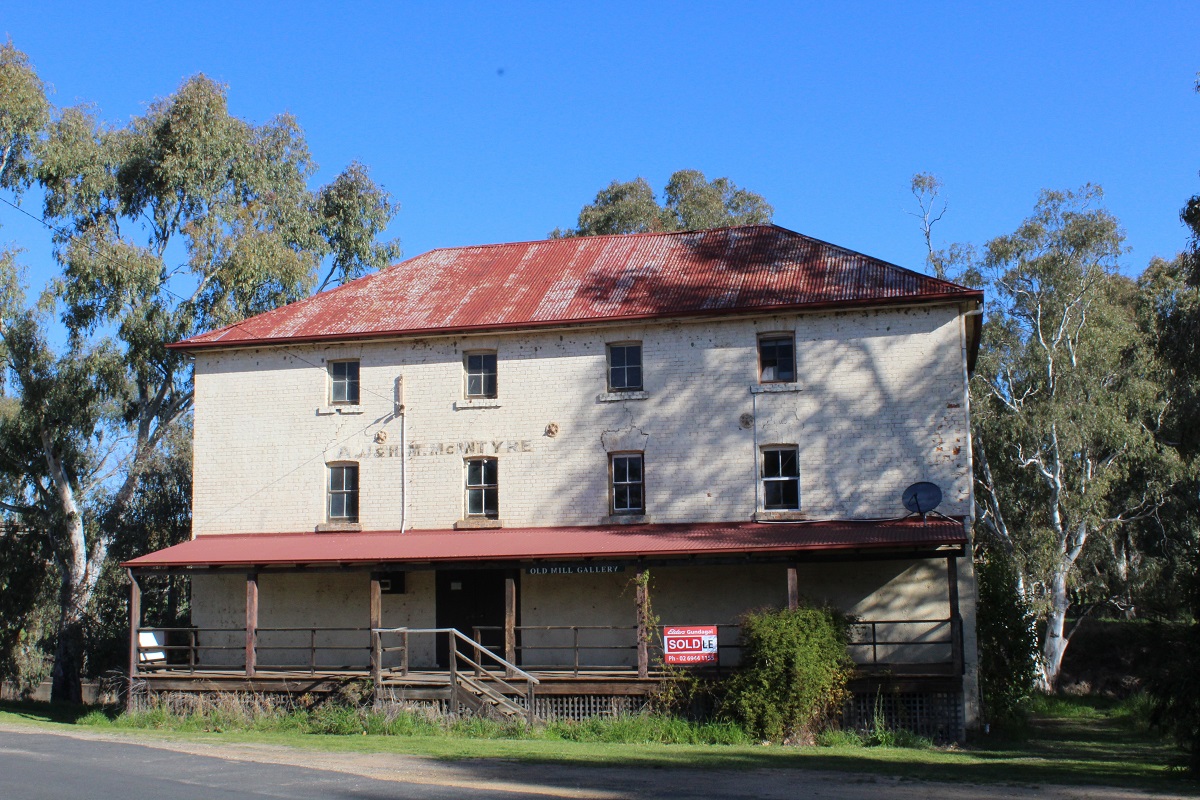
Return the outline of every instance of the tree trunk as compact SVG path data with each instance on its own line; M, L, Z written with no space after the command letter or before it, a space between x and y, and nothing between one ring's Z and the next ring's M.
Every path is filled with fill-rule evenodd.
M76 704L82 703L81 670L83 647L83 624L82 615L64 610L59 622L56 646L52 671L51 701Z
M1066 615L1070 606L1066 588L1067 570L1060 566L1053 575L1051 585L1050 608L1047 615L1045 637L1042 649L1042 658L1041 675L1038 681L1038 688L1046 692L1056 691L1063 657L1069 641L1065 628Z
M97 538L89 551L83 516L76 500L76 494L59 459L55 455L49 435L43 431L44 456L52 479L63 517L63 550L58 557L60 573L60 612L52 676L51 700L74 703L82 703L81 680L85 614L107 553L107 542L103 536Z

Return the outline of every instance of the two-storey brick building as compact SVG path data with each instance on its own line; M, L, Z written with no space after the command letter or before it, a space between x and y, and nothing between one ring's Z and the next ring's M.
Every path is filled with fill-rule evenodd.
M455 628L481 639L524 669L591 678L586 693L603 692L595 676L653 671L650 605L662 625L720 625L720 665L736 665L737 617L749 609L808 600L833 604L861 619L855 655L867 678L889 675L897 692L954 697L961 725L975 715L974 587L968 547L972 490L967 381L978 339L981 294L773 226L753 226L703 232L594 237L436 250L331 291L175 345L195 356L193 540L128 563L135 575L169 571L192 574L192 624L187 657L205 668L242 668L248 677L307 661L311 672L395 659L395 653L370 653L366 630ZM444 670L448 656L430 636L406 641L405 670ZM945 497L938 514L914 518L900 502L906 486L935 483Z

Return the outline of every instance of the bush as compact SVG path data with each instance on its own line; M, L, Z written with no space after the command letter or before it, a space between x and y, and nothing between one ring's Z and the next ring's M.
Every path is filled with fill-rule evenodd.
M750 612L741 619L742 669L729 680L722 708L723 715L740 721L750 734L772 741L812 741L822 724L839 714L846 698L846 686L853 666L847 654L849 618L829 608L802 607L795 610L769 610Z
M1190 606L1194 616L1190 625L1165 632L1159 643L1162 662L1148 683L1147 689L1153 700L1152 720L1155 725L1174 736L1179 746L1185 753L1188 767L1194 775L1200 775L1200 555L1189 583Z
M1008 559L990 552L976 563L979 601L977 623L978 649L980 656L980 682L985 718L996 723L1019 722L1023 714L1022 706L1031 695L1038 672L1038 646L1033 614L1025 598L1019 593L1016 573Z

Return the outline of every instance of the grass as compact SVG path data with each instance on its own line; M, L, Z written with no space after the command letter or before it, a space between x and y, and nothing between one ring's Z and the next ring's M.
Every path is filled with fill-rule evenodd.
M547 725L531 732L522 725L473 720L447 725L423 715L411 713L365 715L351 709L333 707L308 713L277 713L253 724L212 713L177 716L155 711L129 716L114 712L32 704L0 703L0 722L30 724L40 728L135 732L141 736L209 742L264 743L336 752L384 752L447 759L498 758L526 762L600 766L725 769L773 768L830 770L950 782L1031 785L1100 785L1200 795L1200 783L1171 768L1176 752L1170 742L1145 730L1135 703L1119 703L1088 698L1043 698L1035 702L1028 726L1016 735L982 737L965 748L935 748L918 741L917 748L866 746L863 737L844 733L823 736L821 747L765 746L748 742L739 728L721 725L701 725L660 717L629 717Z

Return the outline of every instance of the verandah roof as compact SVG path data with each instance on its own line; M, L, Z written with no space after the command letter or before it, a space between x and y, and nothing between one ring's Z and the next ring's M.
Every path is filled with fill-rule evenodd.
M202 567L318 566L395 563L446 563L598 559L607 560L705 556L767 555L771 554L934 549L944 546L961 546L968 542L961 519L939 518L878 521L827 521L804 523L764 523L744 522L573 527L512 528L461 531L427 530L336 533L275 533L203 535L184 543L122 563L132 569L172 569Z

